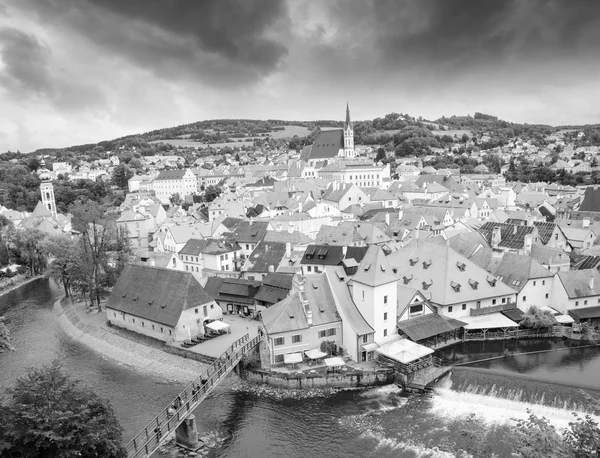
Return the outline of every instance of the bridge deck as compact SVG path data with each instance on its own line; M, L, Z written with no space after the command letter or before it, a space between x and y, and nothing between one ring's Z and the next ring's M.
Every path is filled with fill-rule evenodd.
M227 376L230 371L240 362L244 354L259 344L260 337L249 338L249 334L247 334L236 341L205 371L161 412L139 433L126 445L126 449L128 458L146 458L156 451L161 444L166 441L170 433L174 431L185 419L211 392L218 383ZM170 409L180 401L180 406L176 409Z

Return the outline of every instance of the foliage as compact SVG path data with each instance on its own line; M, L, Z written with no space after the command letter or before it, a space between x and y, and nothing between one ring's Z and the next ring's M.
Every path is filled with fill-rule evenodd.
M183 201L179 193L175 193L170 196L169 200L171 204L171 205L176 206L181 205Z
M222 192L222 188L218 186L209 185L204 189L203 200L205 202L209 203L213 201L218 197L220 196Z
M36 275L42 273L46 267L47 262L46 255L44 248L44 240L46 236L43 232L35 228L26 228L12 231L11 243L20 258L22 263L28 266L31 275Z
M525 420L518 421L514 429L516 451L518 456L522 458L563 458L567 456L567 450L560 435L556 431L546 418L542 417L538 417L529 411L529 417Z
M570 429L566 430L564 436L564 441L571 448L573 458L587 458L600 456L600 429L597 422L587 413L583 419L574 413L576 420L569 423Z
M50 274L58 283L63 285L64 290L67 297L71 296L72 288L76 286L77 278L81 273L83 268L82 263L83 257L81 251L81 245L78 240L68 235L49 236L44 242L44 249L50 258L49 267Z
M10 333L4 322L4 317L0 317L0 354L6 350L14 350L14 349L10 342Z
M21 458L64 458L77 457L100 458L117 458L126 457L126 451L120 446L122 430L111 407L107 401L100 398L90 389L70 379L61 372L59 363L55 362L42 368L33 368L23 377L18 379L14 387L9 392L12 398L0 410L0 457Z
M249 370L261 368L261 364L260 355L255 351L252 352L248 352L244 354L241 360L241 364L244 369L249 369Z
M127 166L123 164L118 164L113 170L111 179L111 183L121 189L127 189L128 185L128 180L134 176L134 172Z
M552 313L548 310L542 310L536 306L530 306L526 313L523 316L521 323L524 327L536 329L545 328L551 327L557 323Z
M328 357L335 356L342 356L339 351L337 344L333 341L325 340L327 341L322 341L320 345L320 350L323 352L327 353Z

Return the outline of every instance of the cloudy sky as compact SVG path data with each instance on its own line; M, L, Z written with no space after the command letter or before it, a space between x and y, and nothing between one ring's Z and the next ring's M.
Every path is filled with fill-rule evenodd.
M485 112L516 122L561 124L600 123L600 1L596 0L288 0L0 0L0 151L69 146L210 118L343 119L347 100L354 119L370 119L394 111L432 119L445 115Z

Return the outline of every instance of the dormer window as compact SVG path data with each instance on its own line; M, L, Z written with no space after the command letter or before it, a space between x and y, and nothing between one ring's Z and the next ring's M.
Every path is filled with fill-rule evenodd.
M411 267L415 265L418 261L418 257L413 258L409 259L409 262Z
M413 276L411 275L410 277L404 276L403 275L403 280L404 284L407 284L412 280Z
M426 290L432 285L432 281L430 279L429 283L425 281L422 282L423 289Z
M425 261L421 264L423 265L423 269L427 269L431 266L432 262L430 259L429 261Z
M478 288L478 282L474 280L470 279L469 278L469 283L473 290L477 290Z
M459 270L464 272L466 268L466 265L464 263L458 262L457 261L457 266Z
M497 279L489 276L488 275L487 280L490 285L490 286L495 287Z
M461 285L460 284L453 281L451 283L451 287L453 288L455 292L460 292Z

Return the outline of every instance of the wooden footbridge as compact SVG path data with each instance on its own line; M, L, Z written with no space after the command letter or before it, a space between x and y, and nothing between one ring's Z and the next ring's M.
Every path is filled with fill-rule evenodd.
M240 362L245 354L255 348L260 343L260 337L256 337L251 340L247 334L235 342L218 358L193 382L182 392L141 431L126 445L126 449L128 458L146 458L153 454L163 443L167 441L170 435L186 421L195 409L211 392Z

